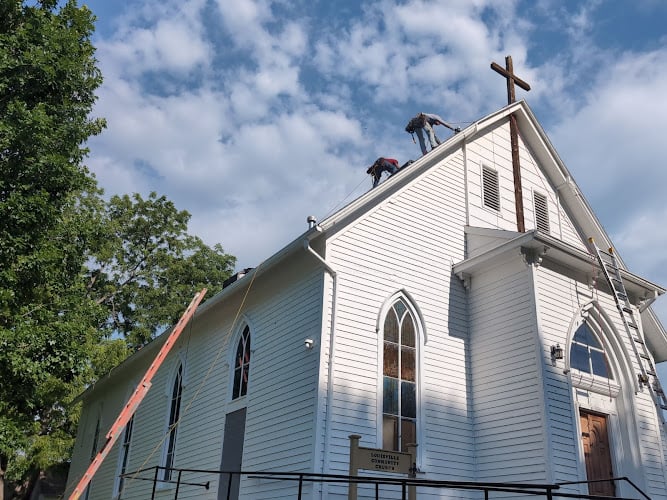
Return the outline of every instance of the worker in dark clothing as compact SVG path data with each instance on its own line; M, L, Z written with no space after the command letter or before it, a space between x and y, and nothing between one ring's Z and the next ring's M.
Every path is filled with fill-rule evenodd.
M380 157L367 169L367 173L371 175L373 180L373 188L377 186L381 178L382 172L387 172L390 176L396 173L399 169L399 165L397 160L389 158Z
M428 135L430 144L432 149L441 143L441 142L435 134L433 129L433 125L442 125L454 131L455 133L461 130L457 127L453 127L437 115L426 113L419 113L409 121L409 122L406 126L405 130L411 134L416 133L418 137L421 150L424 156L427 152L424 136L424 129Z

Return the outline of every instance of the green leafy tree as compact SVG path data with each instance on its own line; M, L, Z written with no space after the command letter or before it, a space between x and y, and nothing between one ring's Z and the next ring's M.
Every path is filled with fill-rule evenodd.
M176 210L171 202L152 193L145 201L139 195L116 197L105 203L94 179L83 163L88 152L84 143L104 128L103 120L89 118L101 79L90 40L94 18L86 7L78 7L75 1L39 0L28 3L21 0L0 0L0 500L4 497L6 483L12 485L14 497L28 498L38 476L55 465L68 463L78 420L78 409L71 402L85 388L176 319L197 290L205 286L214 294L231 272L235 260L218 245L210 249L200 239L187 234L188 213Z
M187 234L187 224L191 216L187 211L178 211L172 202L152 192L146 200L138 194L112 197L108 203L100 225L99 244L89 259L89 275L87 285L90 297L106 309L106 317L102 327L109 336L119 336L126 339L130 348L140 347L166 328L177 321L196 292L207 286L209 298L219 290L234 268L235 258L225 253L219 244L209 248L200 238Z
M56 436L71 425L64 404L71 392L70 385L86 369L85 354L94 338L89 318L95 318L102 309L93 301L82 301L86 288L79 277L85 260L88 219L79 209L81 196L95 192L95 181L82 164L86 154L85 141L102 130L105 122L89 117L101 79L90 38L93 28L93 17L89 10L71 1L58 8L55 0L38 2L28 5L19 0L1 0L0 5L0 499L4 492L4 478L22 478L18 493L28 494L34 465L41 461L52 462L54 455L67 456ZM48 445L44 443L46 435L55 437Z

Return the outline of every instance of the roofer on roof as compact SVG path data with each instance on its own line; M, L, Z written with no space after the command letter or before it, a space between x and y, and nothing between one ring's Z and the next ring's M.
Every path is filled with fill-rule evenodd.
M423 134L423 130L426 130L430 142L431 150L442 142L436 136L432 127L434 125L442 125L454 131L455 133L460 131L459 127L454 127L445 122L442 118L435 114L423 113L419 113L409 121L406 126L405 130L411 134L416 132L422 152L425 156L427 152L426 146Z
M394 174L399 170L398 161L395 159L380 157L367 169L367 173L371 175L373 180L373 188L379 184L380 179L383 172L387 172L390 176Z

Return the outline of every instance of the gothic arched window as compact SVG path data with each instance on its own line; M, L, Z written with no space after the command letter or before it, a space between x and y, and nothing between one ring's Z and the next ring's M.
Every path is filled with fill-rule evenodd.
M183 384L183 364L180 362L174 376L170 400L168 424L167 430L168 434L165 446L163 465L164 469L162 475L162 480L170 480L174 463L176 447L177 431L180 417L180 413Z
M407 444L416 443L417 433L417 332L414 318L403 300L399 299L392 305L384 321L383 334L383 403L382 432L383 448L388 450L407 451Z
M579 327L576 331L572 340L570 355L570 367L584 373L610 379L613 380L613 375L610 369L606 354L602 345L598 338L585 321Z
M250 329L246 325L238 341L234 365L234 383L232 393L232 400L246 395L247 391L249 371L251 351L250 350L251 340Z

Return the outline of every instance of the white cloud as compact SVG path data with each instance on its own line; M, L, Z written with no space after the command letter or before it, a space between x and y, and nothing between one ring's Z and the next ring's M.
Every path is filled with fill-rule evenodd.
M147 2L142 10L134 11L124 17L122 28L118 30L111 40L100 40L97 44L97 55L100 60L105 77L117 75L136 76L149 71L165 71L183 75L198 66L205 65L211 56L211 46L204 38L204 32L200 17L204 2L200 0L191 0L177 3L164 2L160 3ZM138 20L143 24L149 23L149 27L141 27Z

